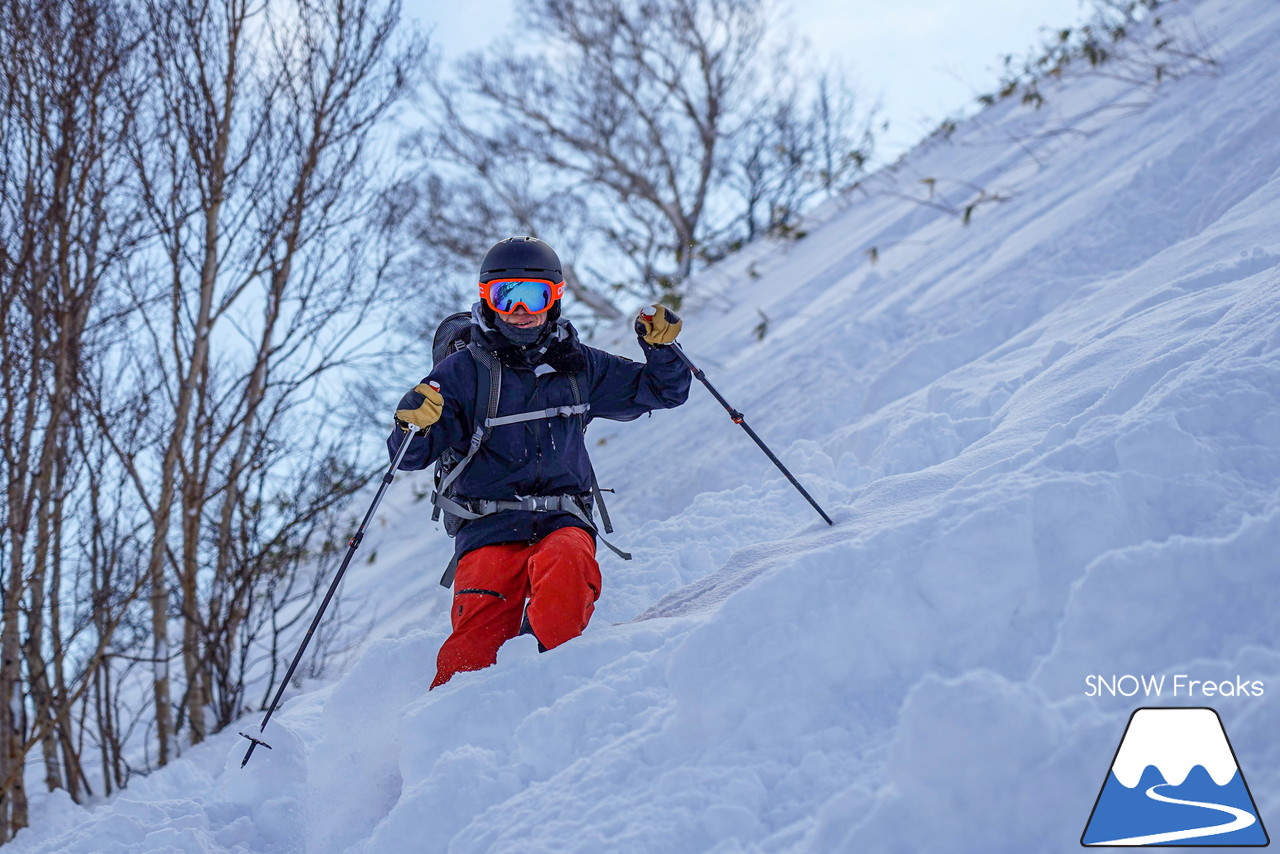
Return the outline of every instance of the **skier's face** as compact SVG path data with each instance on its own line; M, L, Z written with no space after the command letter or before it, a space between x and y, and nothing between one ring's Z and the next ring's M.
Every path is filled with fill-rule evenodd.
M513 311L503 316L503 320L509 324L524 329L529 329L538 327L545 323L548 316L547 312L534 315L529 313L523 305L517 305Z

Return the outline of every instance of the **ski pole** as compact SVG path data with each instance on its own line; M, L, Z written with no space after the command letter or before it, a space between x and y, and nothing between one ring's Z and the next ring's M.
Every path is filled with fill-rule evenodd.
M343 577L388 486L393 482L395 473L419 427L410 425L390 466L384 474L380 485L359 527L350 540L348 550L328 590L268 708L259 729L260 736L279 704L284 692ZM251 743L241 763L243 769L258 745L273 749L266 742L250 734L239 732L241 736L247 738Z
M695 378L701 382L722 406L734 422L742 427L747 434L760 448L808 502L829 525L834 525L833 521L808 492L746 422L744 415L730 404L708 380L702 370L696 367L678 342L673 341L668 345L689 368ZM680 318L667 308L667 317L673 322L679 322ZM656 312L656 305L645 314L645 318L651 318ZM644 335L644 327L637 321L636 327L638 334Z

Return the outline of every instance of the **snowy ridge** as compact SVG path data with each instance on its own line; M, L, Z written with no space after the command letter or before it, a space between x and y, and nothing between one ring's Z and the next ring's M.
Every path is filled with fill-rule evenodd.
M1155 767L1167 783L1180 787L1195 766L1203 766L1217 786L1225 786L1236 774L1237 766L1219 719L1210 708L1181 710L1171 714L1166 709L1143 709L1136 712L1111 768L1119 782L1129 788L1137 787L1148 765Z
M619 490L610 507L628 565L601 554L605 589L586 635L544 656L524 637L505 645L496 665L426 694L450 603L436 583L452 544L428 523L427 473L397 479L342 594L374 628L348 668L287 698L248 770L238 768L249 719L91 811L56 796L35 799L32 824L5 852L331 852L809 854L858 851L963 854L1073 851L1134 699L1084 697L1089 673L1186 673L1207 681L1247 676L1280 691L1280 614L1271 595L1280 547L1280 105L1280 5L1270 0L1182 0L1169 11L1214 37L1221 72L1146 89L1099 75L1048 86L1041 111L1002 103L910 155L897 170L825 209L801 242L754 245L702 275L683 312L685 348L837 521L826 526L699 387L686 407L627 424L594 423L589 438L602 485ZM1280 808L1280 708L1268 698L1215 697L1263 817ZM901 197L927 178L955 206L983 187L1009 200L980 206L968 227L940 209ZM637 357L633 336L622 328L596 345Z

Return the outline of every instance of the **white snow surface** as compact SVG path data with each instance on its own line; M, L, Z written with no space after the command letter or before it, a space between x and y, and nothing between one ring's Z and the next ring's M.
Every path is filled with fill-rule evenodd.
M15 852L365 852L700 854L1074 851L1129 714L1140 705L1212 705L1220 711L1263 818L1280 815L1280 622L1275 583L1280 544L1280 6L1274 0L1184 0L1170 14L1213 38L1218 73L1168 81L1154 91L1100 75L1050 85L1040 111L1004 102L911 153L897 168L822 210L802 241L754 244L701 276L683 311L685 348L836 520L827 527L700 386L685 407L627 424L595 423L589 437L622 544L637 556L627 564L600 550L606 588L586 635L545 655L525 636L504 646L497 665L426 692L448 624L449 595L436 584L452 544L428 519L427 472L397 479L342 593L372 631L346 666L289 694L247 770L238 767L256 713L112 798L81 808L60 794L35 798L31 825L7 847ZM1133 673L1263 681L1264 697L1085 697L1086 675ZM924 203L929 178L940 201L961 208L985 189L1008 199L978 206L970 224ZM639 358L633 338L621 327L595 344ZM427 370L427 364L387 380L389 405Z
M1120 783L1130 789L1139 785L1143 773L1148 766L1155 766L1169 784L1180 786L1196 765L1204 767L1216 784L1222 787L1230 782L1237 770L1237 765L1221 723L1214 711L1208 708L1143 708L1134 713L1111 768Z

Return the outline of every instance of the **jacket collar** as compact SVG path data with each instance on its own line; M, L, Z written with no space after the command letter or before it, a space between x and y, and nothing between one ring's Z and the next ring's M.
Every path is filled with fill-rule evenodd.
M586 370L586 360L581 348L577 331L567 319L560 317L550 322L554 324L548 335L538 344L522 347L508 340L495 327L483 309L483 302L476 302L472 307L473 340L491 352L505 365L512 368L532 369L544 364L555 371L572 373Z

